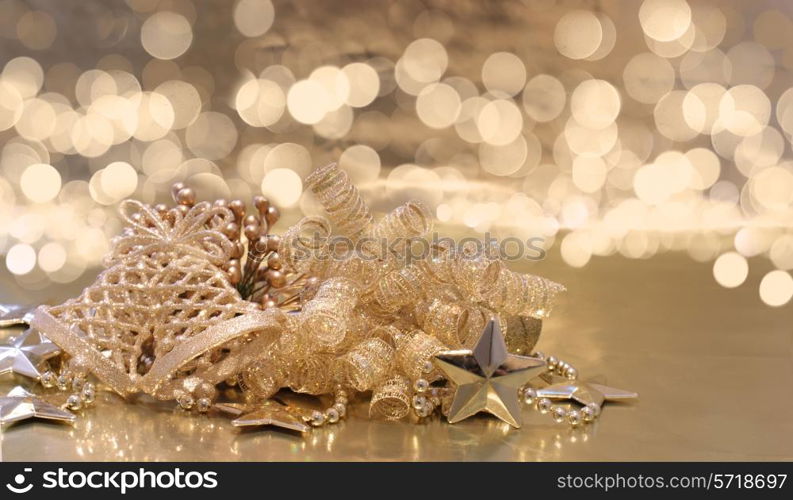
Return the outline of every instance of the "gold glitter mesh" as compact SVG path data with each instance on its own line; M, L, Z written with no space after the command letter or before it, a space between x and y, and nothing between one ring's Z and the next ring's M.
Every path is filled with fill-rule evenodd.
M318 349L333 349L344 341L348 327L350 316L356 304L355 296L357 295L358 285L346 278L330 278L322 284L314 297L303 307L301 329L308 342L316 345Z
M381 417L391 420L395 420L403 418L410 412L411 390L409 381L405 376L397 375L386 380L373 390L369 412L370 417Z
M381 258L388 258L388 248L398 251L405 247L411 238L416 238L426 235L432 228L432 221L426 208L418 202L412 201L406 203L387 214L379 221L372 224L366 233L370 240L368 245L363 245L362 251L367 254ZM380 243L388 241L390 246L385 246ZM391 242L395 244L391 248Z
M414 302L420 297L421 291L421 282L418 268L410 266L390 273L384 276L375 286L373 293L373 298L384 309L391 312L395 312L402 307L409 303Z
M502 268L493 287L488 289L487 302L491 308L511 314L516 314L541 319L549 315L557 296L565 290L563 286L542 278L518 273Z
M363 391L371 389L391 371L395 354L393 348L380 338L370 338L360 343L347 353L339 358L338 370L340 371L343 383L350 386L359 391Z
M335 384L335 379L333 367L335 360L333 355L325 353L315 353L310 356L296 359L291 362L288 366L288 385L293 391L314 394L322 394L331 392Z
M282 370L278 363L270 359L264 359L254 363L243 371L240 375L240 383L244 390L254 396L261 399L267 399L274 395L282 386L285 378Z
M78 297L58 306L41 309L38 316L57 322L79 338L81 346L78 352L69 353L79 359L90 359L100 352L114 372L112 385L121 393L142 391L166 398L171 396L157 391L168 377L190 373L232 356L238 345L232 342L235 335L214 335L204 343L200 337L207 330L242 315L259 312L255 305L242 299L217 264L229 259L230 245L226 237L213 228L232 217L226 208L211 208L209 204L198 204L185 213L174 211L162 215L140 202L128 201L121 205L121 216L129 224L124 234L116 239L108 261L111 265ZM188 358L179 358L180 349L171 354L177 346L194 345ZM154 370L158 359L167 358L170 353L171 365ZM143 379L153 369L160 380ZM47 334L55 341L62 336L54 331ZM217 337L232 337L216 346ZM268 322L263 322L257 327L266 327Z
M429 306L423 316L421 321L421 325L424 330L435 338L447 345L453 348L461 348L465 338L461 338L469 313L466 308L456 303L451 303L438 299L434 299Z
M338 232L343 235L354 238L361 234L373 221L368 207L363 200L357 188L349 181L349 177L343 170L339 169L335 163L332 163L314 170L306 179L306 184L325 208L328 215Z
M417 380L423 376L427 378L429 374L423 374L423 368L427 362L431 360L433 356L449 347L436 338L421 331L416 331L410 336L403 336L397 344L396 355L397 363L402 372L412 380Z
M290 268L302 273L308 272L317 261L329 261L329 253L325 247L327 240L331 235L330 225L324 217L305 217L285 232L281 239L278 252L281 257Z

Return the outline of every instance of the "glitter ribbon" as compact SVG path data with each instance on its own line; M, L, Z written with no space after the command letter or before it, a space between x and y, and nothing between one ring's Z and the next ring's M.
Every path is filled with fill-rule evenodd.
M143 392L161 399L174 399L199 390L205 395L222 381L236 382L257 397L269 397L282 387L312 394L328 394L340 388L371 392L370 415L393 419L404 417L410 410L415 380L438 378L428 361L441 350L466 348L489 317L499 314L506 323L524 326L507 329L508 341L526 351L536 342L537 332L512 318L545 318L564 287L543 278L512 272L497 258L468 247L457 249L447 243L438 246L428 258L409 263L399 253L409 239L425 236L433 225L426 209L416 202L405 203L377 222L346 174L333 164L317 169L306 179L330 218L307 217L288 229L278 244L280 271L300 287L288 307L267 306L245 300L229 281L224 269L232 259L233 247L223 230L235 216L225 205L204 203L161 210L135 201L123 202L121 210L128 227L115 241L105 269L79 297L58 306L38 308L32 323L67 353L71 364L91 372L120 395ZM356 248L336 248L331 224ZM509 339L518 334L526 339Z

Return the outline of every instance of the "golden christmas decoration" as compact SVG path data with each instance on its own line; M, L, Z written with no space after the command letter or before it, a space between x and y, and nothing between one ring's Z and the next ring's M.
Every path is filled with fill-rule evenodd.
M75 422L76 416L70 412L49 403L37 397L20 386L17 386L4 396L0 397L0 426L4 427L20 421L34 418L38 419L71 424Z
M639 398L637 393L590 382L585 382L577 380L567 381L555 383L536 391L538 397L554 400L558 399L575 401L580 404L586 406L592 405L600 407L607 401L623 401Z
M90 375L123 397L144 393L161 400L175 400L185 410L209 411L217 397L219 386L236 387L251 401L265 402L283 388L315 395L333 395L333 402L326 410L313 412L305 418L312 427L336 422L345 415L350 394L370 393L370 416L401 419L413 411L420 418L428 416L449 397L451 388L431 384L445 377L458 384L457 395L469 389L445 364L439 372L431 364L438 354L470 348L486 379L486 400L498 392L503 404L482 407L518 427L515 406L519 389L545 364L542 360L508 354L501 332L524 352L531 351L538 335L536 323L549 316L562 286L543 278L511 272L491 249L484 245L458 246L448 239L429 245L425 256L409 253L409 242L427 238L433 221L420 202L407 202L377 221L346 173L333 163L312 172L305 181L327 213L327 217L305 217L279 237L269 232L279 213L265 198L256 197L250 214L242 200L198 201L194 191L180 183L172 191L176 206L150 205L129 199L119 209L126 226L105 260L105 270L77 297L57 306L37 308L31 324L64 351L59 373L42 376L44 386L82 387ZM270 419L285 425L272 400L238 423L264 422ZM79 392L71 396L75 406L90 402ZM454 402L450 422L460 418L459 404ZM505 366L513 375L493 374ZM488 334L477 340L483 327Z
M546 362L540 359L509 354L498 321L490 320L472 350L444 351L435 355L435 363L439 370L452 382L456 385L454 397L449 410L448 419L450 423L458 422L482 411L490 413L514 427L521 427L518 391L533 378L545 372Z
M40 369L47 359L57 356L61 352L60 348L35 330L29 329L12 339L5 345L0 345L0 374L11 373L25 376L38 380L41 376Z
M30 320L32 319L33 308L19 305L5 304L0 304L0 328L22 325L28 325Z
M231 422L233 426L244 428L266 426L271 426L299 432L307 432L312 428L306 424L285 405L273 400L269 400L261 405L248 411L243 411L244 406L238 407L239 415ZM229 411L235 407L219 404L215 406L223 411L228 411L233 415L236 411Z

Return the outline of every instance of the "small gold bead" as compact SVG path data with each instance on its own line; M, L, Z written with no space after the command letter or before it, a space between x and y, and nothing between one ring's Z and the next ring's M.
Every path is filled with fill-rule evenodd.
M255 242L253 246L253 251L258 254L263 254L267 252L269 245L269 241L267 236L260 236Z
M237 285L241 281L242 277L241 272L239 268L235 266L230 266L227 272L229 280L232 285Z
M257 239L259 232L259 228L258 224L246 224L244 227L244 233L246 237L249 241L254 241Z
M244 255L245 251L245 247L243 243L239 241L235 241L233 247L231 256L236 259L239 259Z
M178 182L171 185L171 195L174 202L178 202L178 198L177 196L178 194L181 190L186 188L185 184L181 182Z
M192 189L188 188L183 188L177 192L176 200L178 204L186 206L190 206L194 205L196 201L196 197L195 193Z
M286 285L286 277L283 272L273 269L269 269L266 274L267 281L275 288L280 288Z
M237 221L241 221L245 214L245 205L243 201L238 199L236 199L229 202L228 206L233 213Z
M270 206L269 200L262 196L254 196L253 201L254 206L261 215L264 215Z
M278 209L273 206L269 206L263 216L270 226L274 225L278 221L280 217L280 213Z
M66 405L69 409L74 410L78 410L82 408L82 401L81 397L77 394L71 394L67 399Z
M266 235L267 245L267 249L270 251L278 251L281 241L280 236L272 234Z
M283 267L283 263L281 257L275 252L270 255L267 262L268 267L275 270L279 270Z
M225 225L220 231L230 239L234 240L239 238L240 232L240 228L238 224L232 222Z

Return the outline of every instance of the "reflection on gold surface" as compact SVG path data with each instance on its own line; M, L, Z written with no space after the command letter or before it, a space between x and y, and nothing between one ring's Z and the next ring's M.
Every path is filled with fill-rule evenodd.
M73 429L41 422L18 423L1 435L3 460L15 460L403 460L785 460L793 457L793 399L773 381L788 380L793 363L790 353L790 321L784 309L766 309L750 287L727 290L714 283L710 272L683 256L659 256L656 266L617 256L597 260L581 269L572 269L555 256L543 264L544 273L568 284L570 303L546 323L537 349L560 354L600 384L631 389L641 394L639 404L613 403L604 406L602 419L578 430L555 424L545 415L523 409L523 427L518 430L483 414L453 425L436 416L424 422L391 422L369 418L366 404L352 400L349 417L337 425L315 429L303 437L292 432L267 429L241 432L233 428L228 418L214 413L204 416L184 413L169 404L140 400L123 404L113 395L100 393L96 407L82 411ZM323 400L283 392L286 403L323 409ZM770 267L755 257L746 281L758 284ZM23 381L2 377L0 393ZM40 293L24 297L31 301L47 297ZM9 290L7 282L0 281L0 290Z
M171 460L300 460L447 460L451 459L514 460L558 459L563 457L563 450L586 442L597 433L597 424L583 429L539 425L526 433L512 432L507 424L485 417L474 418L467 425L449 425L436 418L417 424L368 421L364 409L343 424L316 429L305 435L283 430L240 430L232 427L229 419L217 414L200 417L169 407L159 407L153 404L119 405L108 396L97 403L97 407L84 413L72 428L47 424L21 424L5 432L2 443L4 460L49 459L134 461Z

